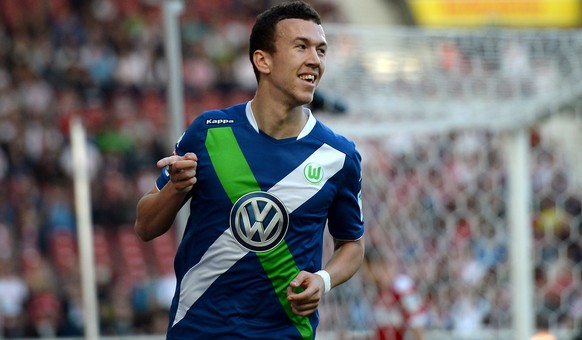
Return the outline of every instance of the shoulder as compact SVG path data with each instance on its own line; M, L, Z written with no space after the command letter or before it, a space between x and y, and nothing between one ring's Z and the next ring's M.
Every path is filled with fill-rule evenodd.
M319 139L323 142L343 153L349 158L350 158L358 163L362 160L359 152L354 141L350 139L343 135L339 134L334 131L328 126L321 122L322 121L317 120L316 127L314 130L314 137Z
M206 129L210 128L241 124L246 120L245 113L245 109L246 103L242 103L226 108L205 111L195 119L191 126L200 129Z
M175 146L176 150L179 154L183 154L189 151L199 152L201 147L204 143L209 129L223 127L230 127L238 124L242 124L246 120L245 113L245 103L241 103L227 108L206 111L199 115L190 125L177 142Z

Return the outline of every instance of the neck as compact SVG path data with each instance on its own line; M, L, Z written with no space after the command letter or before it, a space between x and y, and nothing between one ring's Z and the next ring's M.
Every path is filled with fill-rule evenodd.
M304 113L302 105L296 106L285 105L279 101L270 100L273 97L263 96L256 94L251 103L251 106L255 119L260 130L272 137L278 139L297 137L304 127L309 117Z

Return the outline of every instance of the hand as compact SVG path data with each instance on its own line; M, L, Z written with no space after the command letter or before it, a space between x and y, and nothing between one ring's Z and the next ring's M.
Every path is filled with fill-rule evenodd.
M176 190L180 192L189 192L197 180L196 176L197 160L197 156L193 153L187 153L183 156L174 155L160 159L157 163L158 168L162 168L166 167L169 174L170 180Z
M291 302L292 311L296 314L302 316L307 316L315 312L323 296L325 289L323 278L318 275L304 271L301 271L290 283L289 287L287 289L287 299ZM295 293L295 290L300 287L304 288L302 292Z

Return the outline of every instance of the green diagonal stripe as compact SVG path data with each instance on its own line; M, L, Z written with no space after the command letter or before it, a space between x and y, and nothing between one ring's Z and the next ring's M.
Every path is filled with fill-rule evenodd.
M214 168L223 187L233 204L242 196L247 193L260 190L256 180L238 144L231 128L227 127L209 129L205 145L209 153L210 158Z
M225 191L233 204L242 196L250 192L261 190L246 160L230 127L209 128L205 145L216 173ZM277 296L288 317L299 331L303 339L313 339L313 330L308 318L294 314L288 301L286 292L290 282L300 271L284 240L275 248L266 252L256 253L275 290Z
M284 308L286 313L301 334L302 339L313 339L313 331L310 323L308 317L296 315L291 309L290 303L287 299L287 289L292 279L300 272L284 240L278 246L271 250L266 252L256 253L272 283L280 302Z

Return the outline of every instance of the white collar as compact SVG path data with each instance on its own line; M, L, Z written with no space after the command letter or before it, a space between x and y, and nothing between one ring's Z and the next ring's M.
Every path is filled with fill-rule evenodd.
M298 140L308 135L312 131L316 124L316 120L309 108L303 107L303 112L308 116L308 120L302 130L297 137L297 141ZM258 134L259 130L258 125L254 116L251 106L252 100L247 102L245 110L248 121Z

